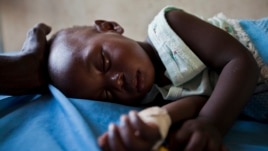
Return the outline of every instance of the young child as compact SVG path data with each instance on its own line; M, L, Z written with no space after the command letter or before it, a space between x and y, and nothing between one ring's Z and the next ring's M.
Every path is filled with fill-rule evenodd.
M143 42L138 42L123 36L123 28L115 22L96 20L94 26L75 27L59 31L51 40L50 53L48 63L49 74L51 78L51 82L68 96L106 101L130 105L147 105L166 104L156 113L163 112L166 122L170 121L172 125L179 122L183 122L181 126L177 128L174 138L175 142L171 148L183 148L187 150L222 150L222 139L224 135L232 125L251 96L255 88L256 84L266 86L267 74L263 58L259 55L262 50L257 51L238 20L227 19L221 14L205 21L174 7L169 6L161 10L148 27L148 38ZM163 140L167 132L162 133L160 122L148 122L141 116L133 112L121 118L121 124L117 125L111 124L107 133L100 137L99 142L103 150L150 150L159 138L158 127ZM261 70L260 76L257 64L256 59ZM266 98L261 100L267 102Z
M169 6L160 11L148 28L148 38L143 42L138 42L123 36L123 28L115 22L96 20L94 26L75 27L58 31L50 41L50 52L48 60L49 75L52 83L69 97L74 97L99 100L130 105L140 105L144 106L161 105L161 108L154 107L138 113L132 112L121 117L121 123L117 125L111 124L108 131L99 138L99 144L103 150L147 150L156 149L166 136L170 126L174 126L174 133L169 136L168 146L171 151L180 149L189 150L224 150L222 139L252 95L254 91L260 93L266 88L267 75L265 71L266 67L264 62L266 58L261 55L262 49L257 51L238 21L226 19L220 15L206 21L176 8ZM261 102L268 100L262 95ZM262 73L259 76L258 64ZM258 83L258 89L254 89Z

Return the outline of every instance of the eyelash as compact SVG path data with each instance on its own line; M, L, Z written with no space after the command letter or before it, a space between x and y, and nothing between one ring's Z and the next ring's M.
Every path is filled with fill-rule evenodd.
M111 92L107 90L104 91L105 95L105 99L110 100L113 98Z
M101 53L102 59L102 70L103 72L107 72L109 68L110 64L109 58L108 60L106 56L105 57L105 53L102 49Z
M102 72L106 73L109 69L110 67L110 60L106 58L108 57L105 56L105 53L102 49L101 53L102 61ZM111 92L107 90L104 90L104 95L106 100L107 99L108 100L113 98Z

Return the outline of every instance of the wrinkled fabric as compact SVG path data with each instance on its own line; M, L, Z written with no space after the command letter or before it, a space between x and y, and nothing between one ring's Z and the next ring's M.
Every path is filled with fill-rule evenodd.
M51 94L43 95L10 96L0 96L0 150L3 151L47 151L49 150L54 151L82 151L86 150L95 151L100 151L100 150L97 144L97 137L106 131L109 123L118 121L120 114L127 113L130 109L134 109L136 108L120 105L90 100L90 101L78 99L67 98L62 93L52 86L50 86Z
M0 96L0 150L4 151L83 151L87 150L94 151L100 151L100 150L97 144L97 138L108 129L109 122L114 122L118 124L121 114L124 114L133 109L140 110L140 108L137 108L116 104L91 100L67 98L62 93L52 86L50 86L51 94L41 95L9 96ZM251 121L240 121L242 120L236 122L232 129L228 133L224 142L227 147L230 151L250 151L254 150L263 151L268 149L268 125Z

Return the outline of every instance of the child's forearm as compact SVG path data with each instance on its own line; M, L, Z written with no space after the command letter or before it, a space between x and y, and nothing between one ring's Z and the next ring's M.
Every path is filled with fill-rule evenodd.
M229 34L206 22L194 16L182 11L172 11L167 14L167 19L174 30L179 36L208 68L220 72L220 76L211 96L200 112L198 118L206 120L220 131L223 136L239 114L249 98L256 84L257 78L257 66L252 56L242 44ZM188 34L190 30L191 34Z
M220 131L223 136L232 125L240 113L242 109L249 99L255 87L258 75L256 63L253 59L249 59L246 55L244 60L242 55L241 58L234 59L227 64L222 71L214 91L209 99L200 112L198 119L199 118L206 120L212 124Z
M166 109L171 119L172 123L172 124L197 116L200 110L206 102L207 98L203 96L190 96L188 97L182 98L176 101L175 101L163 106L162 108Z

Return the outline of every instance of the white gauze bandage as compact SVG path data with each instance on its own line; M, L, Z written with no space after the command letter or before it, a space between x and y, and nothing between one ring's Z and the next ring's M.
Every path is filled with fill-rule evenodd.
M161 135L161 139L158 141L156 143L153 147L152 149L154 150L158 149L165 139L168 133L169 129L171 125L171 121L170 117L165 109L158 107L151 107L143 110L138 113L139 117L146 123L151 123L157 126L158 126Z

